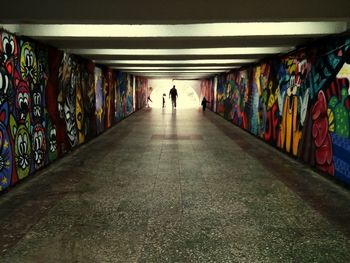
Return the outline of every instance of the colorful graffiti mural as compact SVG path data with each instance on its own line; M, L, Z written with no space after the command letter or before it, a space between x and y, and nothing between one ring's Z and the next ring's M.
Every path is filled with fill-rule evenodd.
M136 110L140 110L141 109L147 105L147 96L148 82L147 78L141 77L135 77L135 96L136 104L135 102Z
M127 116L126 105L126 96L127 91L126 86L126 74L122 72L117 72L116 74L117 86L115 92L115 110L116 108L115 114L115 118L116 122L120 121L122 119Z
M19 37L4 31L0 31L0 192L44 167L75 147L91 139L113 125L117 120L112 116L118 116L118 121L134 111L132 105L133 100L132 85L129 75L122 73L124 83L120 92L117 82L117 74L110 69L102 70L98 68L91 62L80 57L67 54L24 37Z
M105 99L104 100L105 95L104 82L104 77L102 73L102 69L96 67L95 70L95 88L96 102L95 100L96 105L95 110L96 116L96 120L97 134L103 133L104 127L105 109L104 105Z
M214 78L211 78L209 79L202 80L200 86L201 90L201 94L200 101L204 100L203 99L204 96L209 103L207 106L210 110L213 110L214 104Z
M125 74L126 76L126 116L130 115L134 110L133 101L133 76L131 75Z
M217 97L217 112L221 116L285 152L350 185L350 90L349 86L350 74L350 39L338 38L318 46L306 48L283 57L276 57L264 63L241 70L225 73L218 76ZM203 84L202 96L206 96L209 91L207 85Z

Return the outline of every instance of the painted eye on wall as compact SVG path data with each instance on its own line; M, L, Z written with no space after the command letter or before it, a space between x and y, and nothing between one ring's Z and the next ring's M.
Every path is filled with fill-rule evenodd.
M39 132L38 135L39 148L41 148L41 147L43 143L43 137L41 132Z
M3 52L8 55L10 55L14 54L15 46L13 39L9 39L9 37L4 37L3 40Z
M14 39L11 39L9 42L8 48L9 54L13 55L15 52L15 43Z
M39 105L41 101L40 94L38 93L34 93L33 97L34 99L34 103L35 105Z
M25 144L23 139L24 139L20 133L18 136L17 148L18 147L19 154L22 155L25 153L26 153Z
M52 128L50 131L50 139L52 140L56 140L56 132L55 128Z
M30 52L28 48L25 48L24 53L24 57L27 58Z
M8 89L9 84L9 80L7 75L2 75L4 74L0 73L0 90L3 90L3 93L6 94Z
M78 121L81 121L82 119L82 114L83 113L79 112L77 117Z
M28 67L32 67L33 65L34 60L33 56L33 52L27 49L26 51L27 51L25 56L26 60L26 66Z
M291 87L295 85L295 76L294 75L290 77L290 83L289 83Z
M4 83L3 79L3 76L0 72L0 90L4 89L3 88L3 81Z
M27 148L29 140L28 136L25 134L23 136L24 153L26 153L28 149Z
M30 53L30 65L33 65L34 63L34 54L32 50Z
M34 138L34 142L35 150L41 149L40 148L40 140L38 136L39 136L37 132L36 132L34 136L35 140Z

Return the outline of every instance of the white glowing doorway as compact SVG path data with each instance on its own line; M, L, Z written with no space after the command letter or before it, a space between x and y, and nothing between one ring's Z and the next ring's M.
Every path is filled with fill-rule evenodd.
M200 85L200 81L196 81L188 80L190 81L182 80L160 79L149 79L149 85L152 89L150 96L152 102L149 103L149 106L153 108L162 108L163 100L163 96L165 99L165 108L171 108L171 99L169 99L169 92L171 88L175 85L178 94L177 103L177 109L183 109L198 108L199 104L199 98L198 94Z

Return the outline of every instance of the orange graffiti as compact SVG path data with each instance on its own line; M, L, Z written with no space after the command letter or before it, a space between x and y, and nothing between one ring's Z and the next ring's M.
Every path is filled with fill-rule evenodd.
M282 122L280 127L281 133L280 140L280 147L290 153L292 148L292 153L295 157L298 153L298 149L300 138L301 140L302 133L299 129L299 126L297 122L297 118L298 98L297 96L287 96L284 104Z

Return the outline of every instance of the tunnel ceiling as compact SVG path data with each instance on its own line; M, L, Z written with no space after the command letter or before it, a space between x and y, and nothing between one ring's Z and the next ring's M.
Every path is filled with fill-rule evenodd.
M1 5L0 22L4 28L16 33L34 38L71 53L79 54L94 61L98 64L103 64L135 74L152 77L189 78L200 78L258 61L264 57L287 52L316 39L329 35L349 32L350 0L319 1L313 0L306 1L302 0L288 1L272 0L268 1L230 0L205 1L201 0L174 0L170 1L160 0L150 0L146 1L136 0L120 1L110 0L100 1L82 0L41 1L37 0L27 1L4 1Z

